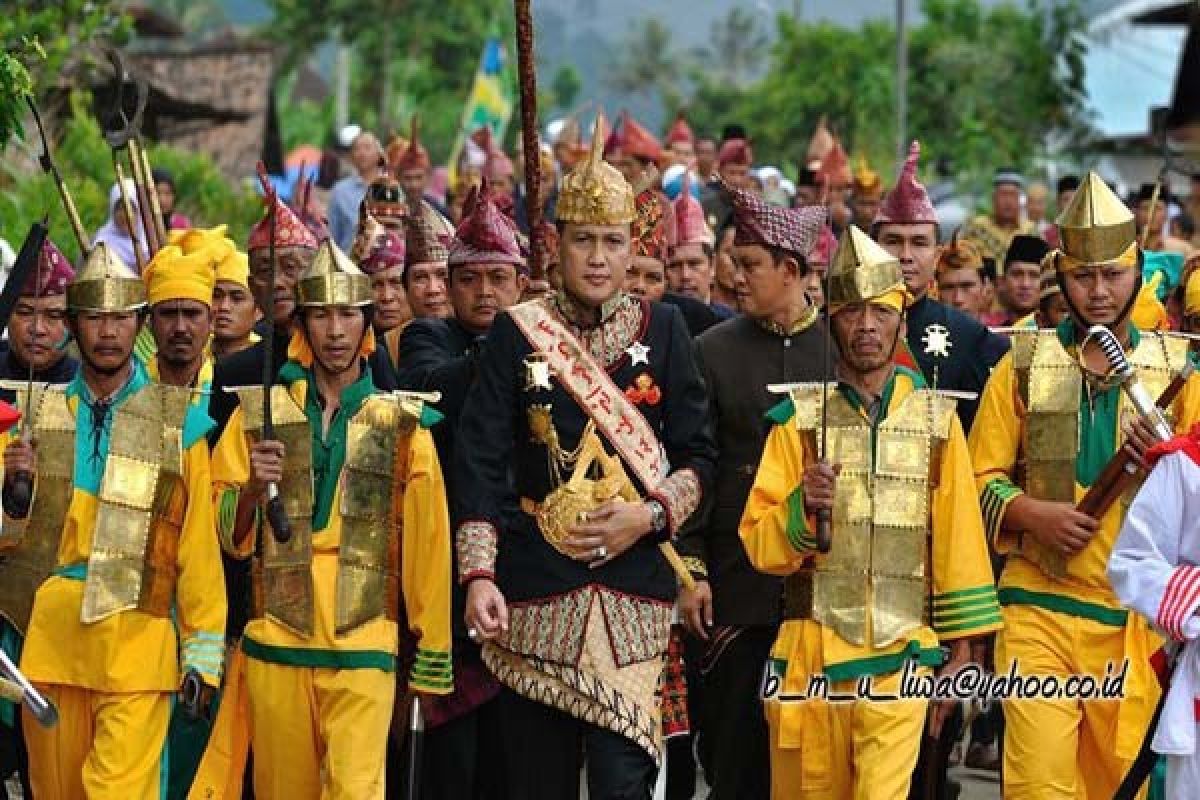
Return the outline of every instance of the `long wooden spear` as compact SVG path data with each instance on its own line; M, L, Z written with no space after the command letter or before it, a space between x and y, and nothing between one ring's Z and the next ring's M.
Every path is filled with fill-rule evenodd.
M540 187L541 183L541 154L538 134L536 72L534 56L534 34L530 0L514 0L521 114L523 155L526 197L526 205L530 244L529 270L531 280L542 281L545 276L543 258L544 237L542 232L543 210Z

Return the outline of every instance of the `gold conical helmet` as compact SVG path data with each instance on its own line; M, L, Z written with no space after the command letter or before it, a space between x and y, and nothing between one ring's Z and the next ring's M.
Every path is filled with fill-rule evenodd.
M300 306L364 306L373 303L373 298L369 278L340 249L330 238L321 243L315 256L308 269L302 274L297 287L297 301Z
M601 225L618 225L631 223L636 218L634 191L618 170L603 160L603 132L605 125L603 114L598 114L595 122L590 149L586 158L563 179L556 207L557 220L566 223Z
M907 304L908 297L899 261L852 223L842 234L835 254L829 268L829 311L832 315L845 305L879 300L895 292L899 310Z
M1136 242L1136 225L1134 216L1099 176L1094 172L1089 172L1070 203L1056 221L1061 243L1061 250L1069 259L1058 259L1067 264L1099 264L1116 260L1126 253Z
M133 270L127 265L104 243L100 242L93 247L82 269L67 287L68 308L74 311L124 312L137 310L147 306L147 297L145 284Z

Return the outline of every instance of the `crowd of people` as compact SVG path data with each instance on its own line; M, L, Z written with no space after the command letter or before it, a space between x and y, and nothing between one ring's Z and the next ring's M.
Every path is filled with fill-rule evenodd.
M0 645L59 714L54 726L3 701L0 734L9 795L37 798L375 798L571 800L665 797L732 798L954 798L951 763L999 772L1005 798L1111 798L1148 737L1160 689L1151 664L1163 640L1191 641L1200 600L1189 500L1200 460L1200 389L1187 332L1200 333L1200 277L1189 204L1151 185L1122 200L1098 174L1060 178L1050 223L1046 189L1008 167L996 171L990 211L948 232L920 178L917 142L890 186L860 158L855 168L822 122L795 182L756 162L747 130L730 125L719 139L695 135L681 115L660 140L626 114L610 130L600 114L588 137L569 119L538 152L544 196L526 197L522 153L510 159L486 128L473 135L443 194L416 125L386 144L360 130L348 144L349 175L322 188L302 180L287 201L260 169L265 212L243 243L176 213L172 176L154 173L169 236L155 252L123 205L139 188L113 186L109 217L75 266L49 241L22 287L0 358L0 395L22 415L3 435ZM1120 677L1122 699L1052 694L983 702L905 694L913 679L953 675L973 664L998 675ZM1185 648L1155 744L1168 758L1166 797L1195 793L1194 652Z

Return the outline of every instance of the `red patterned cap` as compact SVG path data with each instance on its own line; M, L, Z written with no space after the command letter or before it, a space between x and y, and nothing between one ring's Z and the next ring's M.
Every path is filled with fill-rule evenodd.
M873 222L873 226L889 223L899 224L938 223L937 215L926 189L917 178L917 169L920 153L920 144L915 140L910 144L910 149L895 186L885 197Z
M752 148L747 140L738 138L728 140L722 144L718 154L718 166L724 166L728 164L740 164L748 167L752 165L753 161Z
M667 209L659 193L654 188L646 188L635 197L636 216L632 226L633 251L635 256L654 258L665 263L667 259L673 228Z
M811 206L800 208L788 208L766 204L758 195L731 186L723 182L723 186L732 199L736 245L760 245L766 247L778 247L807 257L816 242L820 228L826 221L827 212L823 206Z
M526 264L517 240L515 226L493 203L486 179L480 187L472 187L464 203L464 215L449 246L448 264L451 268L465 264L496 263L511 264L522 268Z
M656 138L646 129L634 120L627 111L622 113L618 124L606 140L604 154L606 158L613 153L618 151L626 155L633 156L647 161L656 162L662 159L662 147Z
M47 297L65 294L67 286L76 274L65 256L50 239L46 238L40 251L36 272L30 275L22 288L21 295L27 297Z
M668 131L664 142L668 146L678 142L694 142L694 135L686 120L684 112L680 111L677 115L675 120Z
M410 120L410 135L408 144L398 160L396 167L398 171L417 169L428 170L431 166L431 161L427 151L419 142L419 124L418 117L415 113Z
M832 146L821 161L817 171L818 182L823 185L840 188L849 186L853 180L848 158L839 140L834 136Z
M818 264L829 265L838 245L838 240L828 225L822 225L815 244L808 258L810 264Z
M680 192L673 203L673 211L675 218L675 247L690 244L705 244L712 246L715 242L714 234L707 224L702 206L691 194L690 185L691 175L685 169Z
M360 206L359 225L349 255L362 271L368 274L373 274L405 264L406 250L405 241L401 235L383 225L368 212L365 202Z
M276 248L301 247L315 251L319 248L316 236L292 210L280 200L268 176L263 162L259 161L256 168L264 193L264 203L267 208L263 218L250 230L247 245L247 251L270 249L271 241L272 214L276 217L275 228L275 244Z
M419 210L415 210L404 217L406 252L406 264L410 266L417 264L432 263L446 263L448 256L447 244L449 239L443 231L444 220L439 213L423 202Z
M326 215L312 192L313 179L302 177L293 193L292 202L290 206L319 241L329 238L330 234L328 228Z

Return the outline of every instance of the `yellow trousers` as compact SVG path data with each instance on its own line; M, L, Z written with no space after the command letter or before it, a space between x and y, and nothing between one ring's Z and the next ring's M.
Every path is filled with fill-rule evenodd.
M1004 704L1005 729L1003 775L1005 800L1110 800L1131 762L1115 755L1119 701L1108 700L1052 699L1007 699ZM1125 656L1125 629L1028 605L1010 605L1003 608L1004 628L997 638L996 665L998 674L1007 674L1014 661L1019 675L1090 675L1102 679L1109 661L1119 668ZM1156 698L1148 698L1150 707Z
M378 669L331 669L285 666L246 658L246 682L256 798L264 800L375 800L383 798L387 740L395 690L395 675Z
M862 700L834 703L821 700L804 700L804 740L812 743L812 748L780 748L779 729L781 702L770 700L764 705L771 734L771 788L773 800L797 799L810 800L906 800L916 762L926 718L927 701L919 700L876 702ZM875 694L897 693L900 685L900 672L873 679L872 690ZM858 681L830 683L830 694L853 696Z
M171 709L170 694L157 692L108 693L61 685L38 685L39 690L58 708L59 720L54 728L43 728L28 712L24 712L23 729L29 756L29 775L34 796L40 800L159 800L161 783L161 760Z

